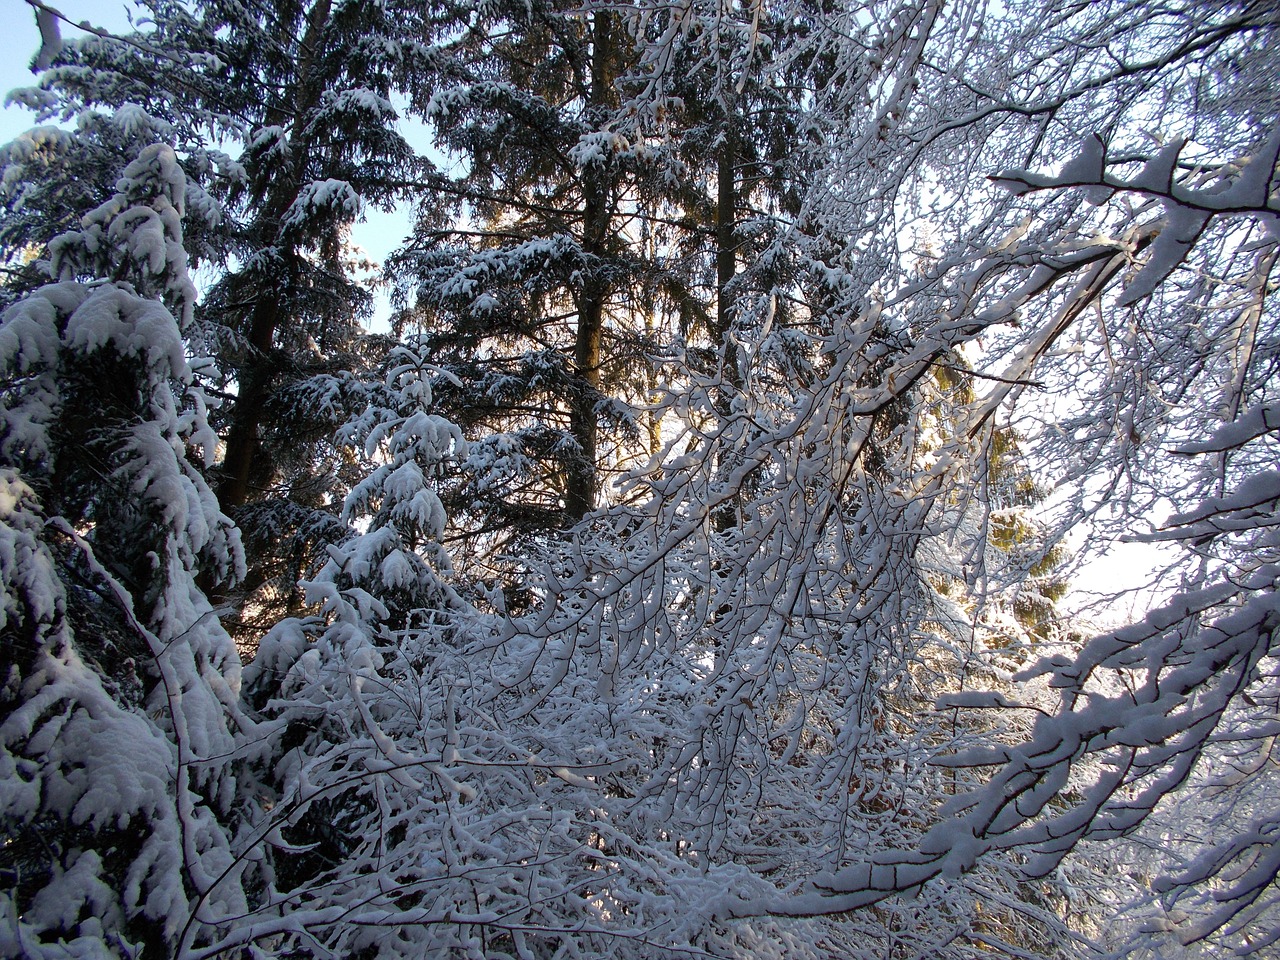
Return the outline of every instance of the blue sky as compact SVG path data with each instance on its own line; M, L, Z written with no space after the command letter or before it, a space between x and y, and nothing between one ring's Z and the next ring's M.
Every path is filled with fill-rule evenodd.
M0 59L0 88L5 94L17 87L32 85L35 79L28 66L40 45L33 8L23 0L0 0L0 37L4 37L3 55ZM51 5L76 22L87 19L94 25L108 29L122 29L128 26L125 4L109 0L49 0ZM7 142L33 125L32 115L24 109L6 105L0 112L0 142ZM77 35L75 28L63 24L63 36L69 39Z

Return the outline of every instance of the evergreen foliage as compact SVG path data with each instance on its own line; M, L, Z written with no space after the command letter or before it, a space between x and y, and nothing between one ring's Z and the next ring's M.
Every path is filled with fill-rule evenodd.
M663 189L659 166L648 147L614 130L619 116L619 83L635 56L617 15L606 10L584 13L576 5L542 1L530 4L482 4L458 13L468 26L446 46L452 56L422 112L460 173L443 191L456 200L452 206L424 205L412 242L397 258L394 270L411 303L397 323L423 333L425 349L451 377L437 383L440 407L472 437L472 474L446 497L461 536L486 538L490 555L569 527L606 498L612 477L652 454L643 441L638 406L648 402L645 375L657 346L643 299L665 267L634 241L649 228L655 199Z
M16 94L46 124L2 149L0 240L7 262L0 350L0 954L39 957L901 957L1262 955L1278 942L1276 431L1279 112L1269 57L1279 25L1267 4L1058 0L687 3L142 0L137 31L74 37L56 9L34 0L40 87ZM1160 592L1131 624L1099 629L1067 611L1069 577L1120 536L1168 545ZM414 204L418 220L388 271L400 300L391 334L367 333L371 292L348 232L367 207ZM420 120L431 146L419 156L397 126Z
M0 725L2 867L6 880L0 941L6 954L39 957L165 954L208 943L208 929L245 911L253 884L252 862L239 857L241 832L251 819L236 763L254 749L257 724L239 703L239 657L195 579L228 580L244 573L239 538L190 456L212 457L217 440L205 417L205 401L186 358L182 325L161 301L168 298L189 326L194 288L187 275L181 228L185 180L172 149L153 144L124 169L115 196L83 218L82 229L54 240L54 267L73 275L106 275L96 282L65 281L34 290L6 312L0 338L4 389L0 415L3 497L3 721Z

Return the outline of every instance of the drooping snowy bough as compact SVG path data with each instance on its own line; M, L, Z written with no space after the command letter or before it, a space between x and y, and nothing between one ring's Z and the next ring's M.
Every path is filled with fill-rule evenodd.
M169 147L147 148L124 172L113 199L84 218L82 231L61 238L59 268L70 274L119 278L55 283L35 291L7 311L0 329L0 449L3 690L0 694L0 818L6 837L1 854L7 892L0 899L0 951L28 957L169 955L209 941L217 926L245 912L254 859L241 856L246 796L235 772L256 746L259 729L239 704L239 656L196 581L233 579L244 567L237 533L220 511L194 457L213 458L216 442L186 355L181 317L189 324L194 290L187 276L180 224L185 179Z

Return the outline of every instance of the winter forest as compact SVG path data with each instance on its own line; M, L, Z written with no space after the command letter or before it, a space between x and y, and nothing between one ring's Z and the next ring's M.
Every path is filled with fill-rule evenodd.
M30 110L32 129L0 149L0 955L19 958L919 959L1280 957L1280 5L1243 0L133 0L130 30L76 24L43 0L28 0L32 80L9 98ZM352 227L377 210L408 212L409 235L377 263L351 240ZM1135 588L1077 589L1101 556L1132 556Z

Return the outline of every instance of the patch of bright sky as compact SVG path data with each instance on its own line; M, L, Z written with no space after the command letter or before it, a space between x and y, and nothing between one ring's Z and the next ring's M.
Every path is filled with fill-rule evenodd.
M23 0L0 0L0 34L6 38L6 56L0 59L0 88L5 94L17 88L36 85L36 76L30 69L30 64L40 47L40 34L36 24L34 8ZM54 0L50 5L76 23L87 20L92 26L111 31L127 31L130 27L126 5L122 3L105 3L101 0ZM0 112L0 142L7 143L35 125L34 115L25 108L5 102ZM83 36L83 32L62 21L60 27L64 41Z
M0 59L0 91L6 93L17 88L35 85L38 79L29 66L41 44L33 7L23 0L0 0L0 35L6 37L6 56ZM377 265L404 242L412 223L412 212L404 205L390 212L369 207L352 231L352 244ZM124 3L105 3L101 0L54 0L50 5L75 24L88 20L92 26L112 32L130 31L129 5ZM6 101L0 111L0 144L9 142L36 125L34 114L22 107ZM376 290L375 311L371 325L374 330L388 330L391 308L387 291L381 287ZM427 150L427 133L419 125L402 120L402 132L418 150ZM68 42L85 33L64 21L60 23L62 38ZM366 279L375 279L376 272Z
M1063 604L1064 611L1095 623L1102 630L1124 624L1167 599L1181 585L1166 578L1165 569L1176 560L1177 552L1168 545L1106 538L1090 533L1090 525L1083 525L1066 545L1069 553L1079 561L1070 576L1070 590ZM940 231L944 213L957 205L960 199L948 183L926 170L920 180L916 201L923 204L923 213L911 213L912 208L903 200L896 209L899 249L906 281L913 280L918 272L926 272L944 241ZM1022 402L1037 409L1033 422L1050 423L1057 419L1052 412L1054 404L1063 402L1063 394L1053 390L1042 393L1034 390L1023 393ZM963 344L959 351L975 369L983 368L985 353L982 339ZM1174 508L1166 502L1147 519L1154 529ZM1047 516L1053 512L1065 489L1041 504L1039 510ZM1087 367L1074 372L1081 379L1091 376ZM1039 482L1052 480L1045 471L1036 475ZM1104 499L1100 484L1094 500ZM1077 391L1070 389L1065 394L1073 398ZM1000 369L987 371L999 375Z

